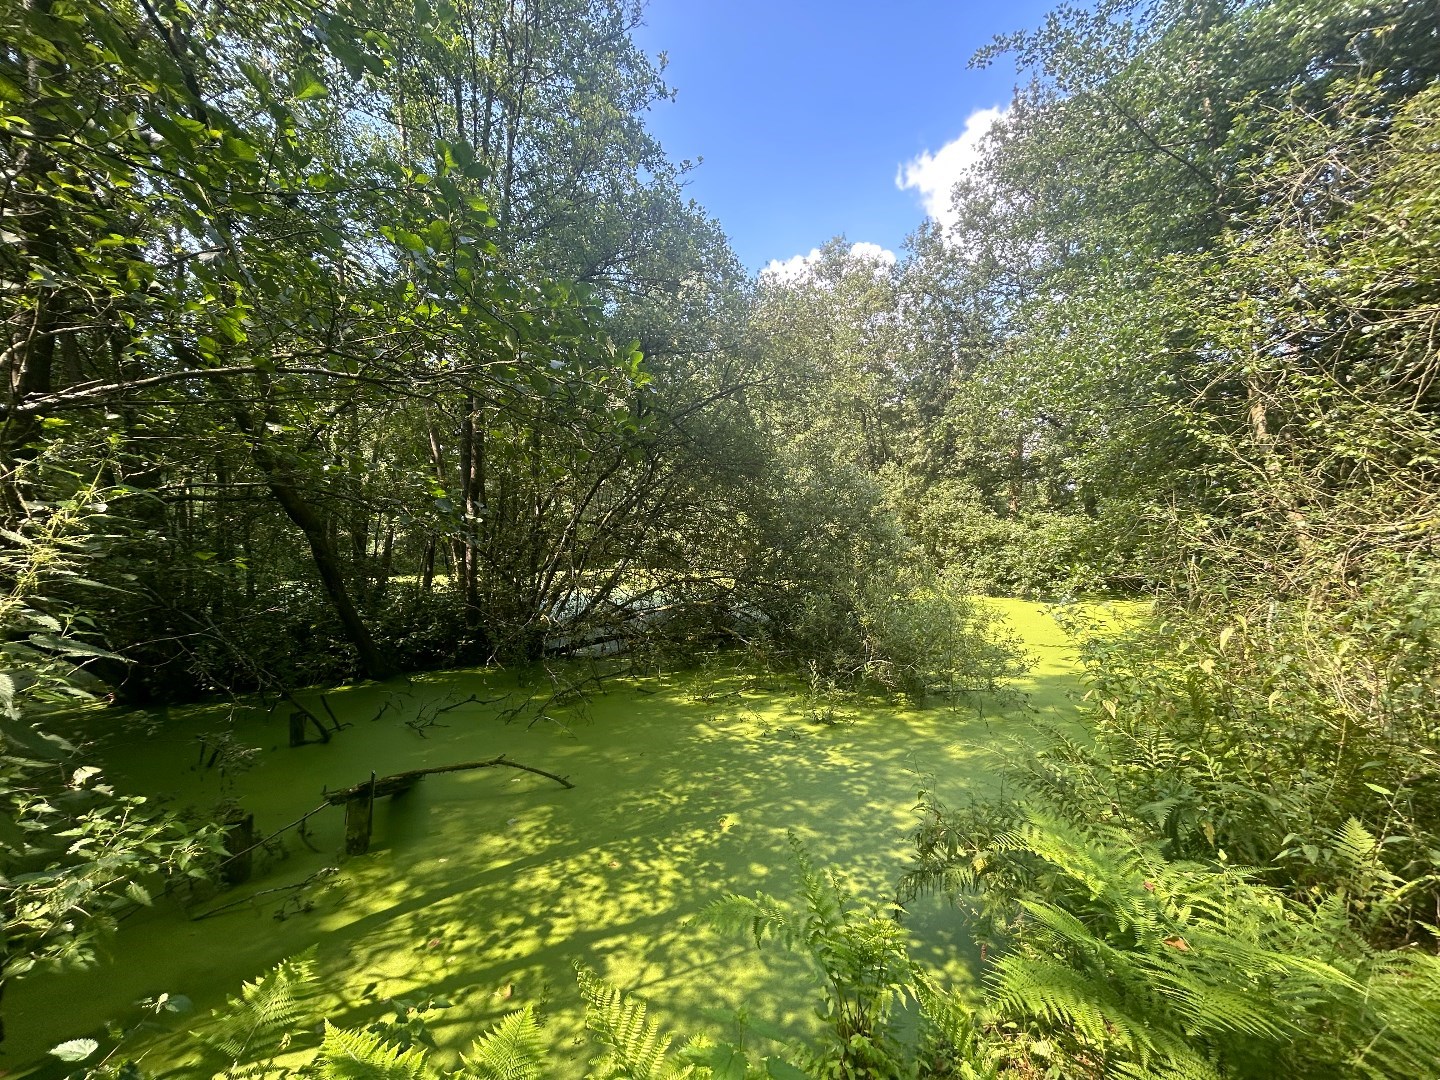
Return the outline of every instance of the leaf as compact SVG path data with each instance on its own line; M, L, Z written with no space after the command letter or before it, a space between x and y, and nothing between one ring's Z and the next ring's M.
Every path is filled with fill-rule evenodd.
M809 1080L807 1074L795 1066L777 1057L767 1057L765 1061L766 1075L776 1080Z
M8 813L0 813L0 848L7 849L11 852L17 854L26 850L29 846L28 838L24 830L20 828Z
M62 761L75 752L77 747L60 736L41 731L31 726L15 723L0 723L0 730L5 738L34 757L49 761Z
M88 1058L98 1050L99 1045L96 1040L87 1038L69 1040L50 1049L49 1053L62 1061L71 1062L79 1062Z
M241 60L237 65L246 78L262 97L267 99L273 96L273 90L271 80L265 72L252 62Z
M323 83L314 72L303 70L297 74L293 91L296 99L300 101L316 100L325 98L329 96L329 91Z
M708 1075L714 1080L743 1080L749 1073L748 1062L743 1049L728 1042L715 1040L707 1036L698 1036L690 1039L678 1055L681 1060L690 1064L683 1067L685 1071L682 1075L694 1075L693 1068L698 1065L704 1071L699 1075Z
M748 1063L743 1051L733 1045L723 1043L715 1045L703 1058L697 1060L710 1067L715 1080L744 1080L747 1073Z
M533 1006L526 1005L522 1010L509 1014L476 1041L467 1055L462 1056L467 1075L480 1080L537 1080L543 1073L545 1041L535 1020Z
M53 635L36 633L29 635L29 641L36 646L73 657L95 657L119 660L125 659L115 653L97 646L85 644L66 638L60 638Z

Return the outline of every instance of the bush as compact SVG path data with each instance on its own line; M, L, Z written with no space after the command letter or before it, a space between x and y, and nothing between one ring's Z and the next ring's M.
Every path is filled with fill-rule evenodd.
M976 590L987 594L1034 598L1051 598L1103 592L1132 592L1144 585L1144 577L1134 569L1134 553L1128 549L1128 530L1076 511L1047 509L1029 510L1013 516L997 515L974 490L961 483L941 481L917 498L906 495L907 503L895 507L907 531L923 551L931 565L963 572Z

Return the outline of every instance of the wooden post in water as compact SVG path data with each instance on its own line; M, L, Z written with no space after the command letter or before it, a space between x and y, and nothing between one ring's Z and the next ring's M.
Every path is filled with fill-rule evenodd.
M227 816L224 825L224 848L228 858L221 864L220 875L225 882L232 885L243 883L250 878L253 866L253 849L255 843L254 815L237 808Z
M376 781L376 774L372 771L370 782L362 792L358 793L346 802L345 823L345 854L350 855L358 855L366 853L370 844Z
M307 740L305 731L307 718L304 712L292 711L289 720L289 745L294 748L305 744Z

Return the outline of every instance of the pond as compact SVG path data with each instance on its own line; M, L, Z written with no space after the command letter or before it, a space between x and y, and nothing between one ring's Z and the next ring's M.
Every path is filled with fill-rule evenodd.
M531 773L495 768L426 777L406 793L376 802L370 852L343 858L343 810L332 806L309 819L305 838L291 830L245 884L200 898L166 899L124 921L106 964L94 971L22 980L7 993L8 1035L2 1060L12 1069L42 1060L52 1044L98 1031L107 1019L138 1017L137 1002L163 993L187 995L202 1014L279 960L315 944L333 1023L358 1026L381 1014L390 999L441 999L449 1006L430 1013L432 1032L448 1055L460 1052L485 1025L524 1002L540 1004L550 1046L550 1076L580 1077L595 1051L585 1040L574 961L647 1000L662 1025L679 1032L718 1031L737 1006L801 1036L814 1030L818 987L805 961L694 925L694 915L725 892L791 894L788 832L803 840L818 867L837 869L860 897L886 900L906 863L917 792L932 783L949 800L988 789L995 753L1023 738L1034 720L1065 720L1078 679L1064 637L1039 604L993 600L1024 639L1034 662L1016 700L978 699L919 708L880 698L850 703L837 725L810 721L801 685L721 658L704 670L613 680L589 699L538 713L534 704L506 722L504 711L551 688L541 672L456 671L327 692L326 701L346 727L326 743L290 748L284 714L247 706L233 718L236 744L256 750L250 768L225 774L204 766L198 736L223 730L232 720L229 705L130 715L107 736L98 752L110 781L122 790L166 793L170 806L208 809L230 799L254 814L260 835L279 828L320 804L323 793L384 775L499 755L570 778L573 790ZM959 984L972 979L973 952L958 916L934 902L917 902L905 916L917 956ZM160 1039L149 1064L170 1063L175 1050Z

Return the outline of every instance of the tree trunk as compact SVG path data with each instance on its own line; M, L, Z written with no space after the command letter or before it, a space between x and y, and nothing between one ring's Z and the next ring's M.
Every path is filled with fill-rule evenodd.
M372 679L386 679L395 673L394 667L378 648L351 597L328 523L313 507L296 484L292 469L286 465L265 438L262 428L232 394L221 387L221 393L228 397L231 410L240 429L250 436L252 459L264 478L268 488L287 516L304 533L323 586L340 621L347 639L356 649L363 673Z
M373 679L385 679L394 674L393 665L382 655L352 599L345 581L342 567L325 522L286 475L272 451L262 443L256 443L254 456L270 491L286 514L305 536L322 583L349 641L356 648L364 674Z

